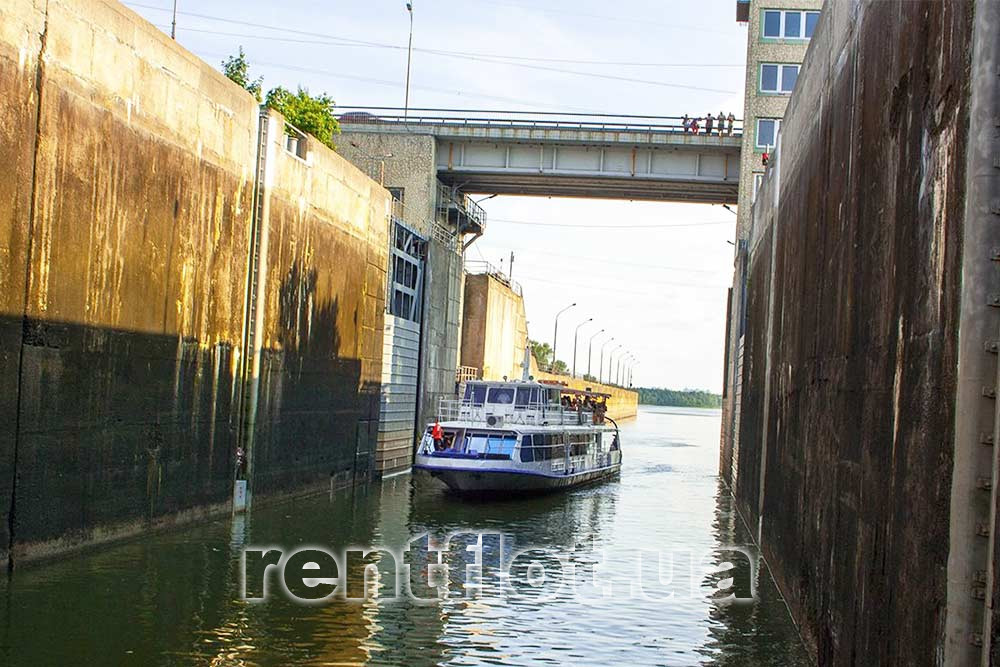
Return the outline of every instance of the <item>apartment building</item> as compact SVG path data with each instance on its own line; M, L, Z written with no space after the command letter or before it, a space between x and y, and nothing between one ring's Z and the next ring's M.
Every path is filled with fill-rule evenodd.
M750 229L752 204L765 171L762 157L776 146L782 119L820 15L823 0L736 0L737 21L747 25L747 47L743 142L742 146L736 238L736 256L733 286L730 293L727 329L720 463L720 472L734 489L738 482L735 471L739 448L740 403L745 302L747 241Z

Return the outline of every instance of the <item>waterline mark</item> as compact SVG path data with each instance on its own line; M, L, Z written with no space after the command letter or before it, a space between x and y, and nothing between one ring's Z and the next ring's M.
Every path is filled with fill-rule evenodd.
M621 599L640 599L667 603L684 600L706 600L718 604L745 603L755 601L759 559L753 550L740 546L705 549L624 549L578 545L566 550L543 545L514 548L513 540L499 532L454 532L437 541L427 532L412 538L397 550L383 546L352 546L337 550L313 544L289 549L274 545L245 547L241 557L241 598L251 602L263 602L276 593L301 604L326 604L331 602L398 601L429 605L450 598L481 599L502 602L532 601L538 603L568 599L584 603L602 604Z

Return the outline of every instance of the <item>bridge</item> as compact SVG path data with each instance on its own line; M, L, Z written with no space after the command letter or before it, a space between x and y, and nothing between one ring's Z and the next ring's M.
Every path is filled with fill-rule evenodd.
M437 140L434 161L439 181L470 193L581 197L725 204L737 203L742 125L738 120L722 134L686 133L680 117L461 110L342 107L341 130L345 135L431 135Z

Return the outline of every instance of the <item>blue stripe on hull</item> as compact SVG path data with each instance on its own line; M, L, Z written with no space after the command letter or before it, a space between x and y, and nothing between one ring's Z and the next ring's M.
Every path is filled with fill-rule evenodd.
M563 489L598 480L615 474L621 469L619 464L567 475L523 470L476 468L460 468L428 466L419 464L412 467L416 470L423 470L444 482L451 490L461 492L496 493L539 492Z

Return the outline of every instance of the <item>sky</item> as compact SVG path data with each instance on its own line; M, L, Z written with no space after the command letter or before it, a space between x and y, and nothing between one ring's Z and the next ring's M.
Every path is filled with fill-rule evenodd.
M699 2L620 0L614 4L592 0L414 0L410 107L681 116L723 112L742 117L746 27L735 22L735 0L703 0ZM722 390L726 299L733 270L735 215L719 206L582 199L501 196L482 202L488 214L486 234L471 246L466 259L488 261L508 271L510 252L515 253L512 278L523 286L530 338L552 343L554 314L571 303L579 304L559 317L558 357L572 364L575 327L589 318L594 320L579 330L577 372L586 371L587 341L602 328L607 332L596 340L592 369L596 376L601 340L614 336L608 352L620 344L639 361L633 378L635 385ZM192 52L216 66L242 46L250 62L252 76L262 76L264 88L305 86L313 93L327 92L342 106L403 106L409 22L404 0L178 0L177 40ZM173 0L144 0L124 3L169 33Z

